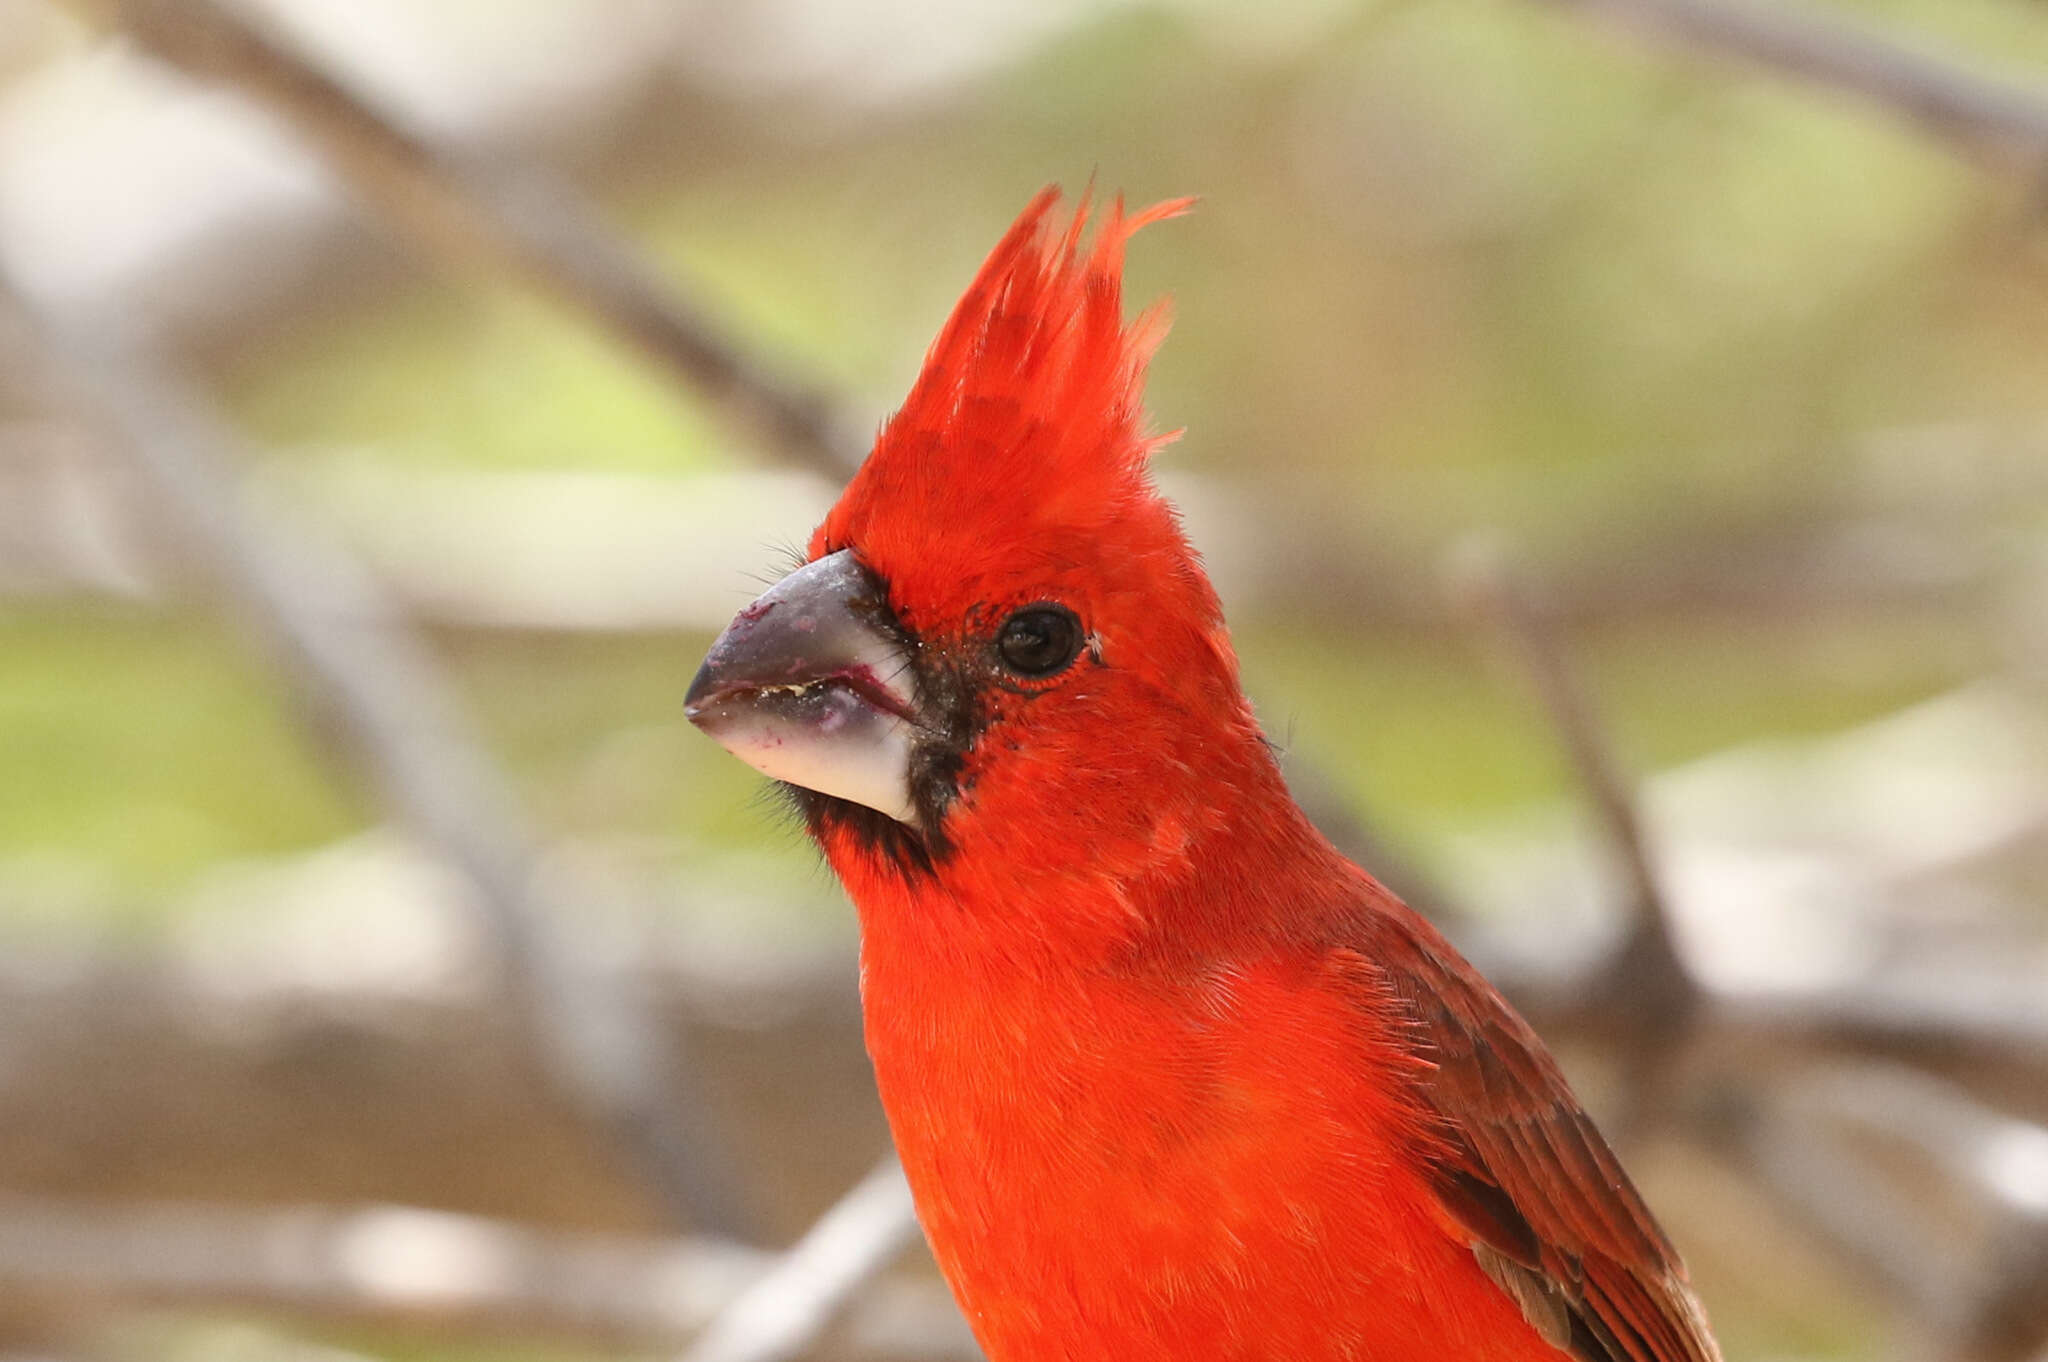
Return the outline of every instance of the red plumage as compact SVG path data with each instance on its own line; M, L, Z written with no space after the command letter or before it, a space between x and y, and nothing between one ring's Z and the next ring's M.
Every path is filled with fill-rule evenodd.
M1036 199L988 259L939 337L909 398L811 544L813 559L850 549L878 584L924 705L955 717L918 819L900 827L830 799L811 804L812 826L860 912L867 1037L885 1105L934 1251L993 1362L1264 1359L1489 1362L1718 1362L1714 1344L1676 1256L1534 1034L1432 929L1326 842L1295 806L1243 693L1215 594L1149 473L1139 389L1165 315L1122 321L1119 273L1124 242L1141 225L1182 211L1179 202L1126 218L1117 204L1084 249L1081 215L1054 230L1051 191ZM1086 628L1086 654L1044 679L1003 673L989 653L996 623L1046 601L1071 610Z
M1106 555L1188 566L1152 586L1176 589L1177 598L1158 605L1220 623L1220 612L1169 507L1150 486L1147 456L1167 439L1144 436L1141 395L1146 363L1167 330L1167 311L1157 306L1127 326L1122 318L1121 269L1124 244L1140 227L1184 212L1193 200L1165 202L1131 218L1115 202L1089 250L1081 249L1082 211L1064 233L1050 234L1047 219L1059 195L1050 189L1037 196L986 260L933 346L909 396L810 543L812 557L855 543L870 566L902 565L889 602L909 627L958 628L967 603L990 605L1025 584L1048 586L1048 572L1080 592L1097 585L1084 568Z

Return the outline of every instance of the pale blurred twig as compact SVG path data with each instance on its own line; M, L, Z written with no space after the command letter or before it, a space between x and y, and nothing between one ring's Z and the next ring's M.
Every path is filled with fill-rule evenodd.
M1853 1267L1906 1313L1920 1316L1944 1308L1960 1287L1959 1274L1949 1259L1910 1229L1918 1219L1912 1199L1847 1147L1842 1136L1806 1113L1795 1113L1757 1089L1733 1085L1719 1096L1711 1127L1716 1148L1738 1171L1769 1194L1777 1211L1827 1246L1836 1259Z
M1991 1108L1948 1079L1891 1063L1842 1064L1802 1080L1795 1100L1911 1146L1950 1184L1962 1189L1991 1223L1983 1250L1931 1317L1958 1357L1976 1362L2021 1362L2048 1347L2048 1129Z
M541 1332L575 1340L661 1346L689 1336L774 1269L774 1254L717 1238L642 1238L546 1230L483 1217L391 1205L250 1209L174 1204L124 1205L0 1196L0 1282L10 1291L57 1291L128 1303L204 1308L238 1305L356 1324L507 1333ZM965 1328L939 1288L909 1283L868 1295L848 1323L862 1353L893 1357L971 1357Z
M897 1161L892 1156L879 1164L808 1230L802 1239L726 1307L682 1356L681 1362L786 1362L803 1354L857 1296L917 1239L918 1229L908 1189Z
M248 512L233 478L238 443L198 394L130 345L43 311L17 282L0 275L0 303L15 302L61 400L77 403L148 490L154 507L296 677L291 693L310 710L313 731L409 828L464 877L502 965L515 1008L550 1083L615 1140L680 1221L728 1233L740 1228L739 1196L696 1105L670 1092L678 1069L668 1039L636 1011L629 995L593 987L556 924L568 915L539 882L539 854L503 778L460 722L447 687L366 574L345 554Z
M798 386L741 347L632 246L598 219L579 195L538 167L445 146L409 128L338 81L244 9L209 0L70 0L73 8L96 18L110 18L154 56L200 79L225 83L283 120L317 152L378 216L442 263L463 269L494 268L576 308L664 368L721 411L761 434L791 458L840 477L863 455L857 424L824 393Z
M2048 168L2048 84L2008 80L1899 40L1819 4L1788 0L1542 0L1551 5L1597 15L1679 47L1746 62L1825 88L1850 94L1976 150L2017 157L2031 174Z
M1989 988L1967 975L1940 983L1922 978L1908 984L1877 977L1846 983L1712 994L1715 1029L1780 1046L1842 1047L1918 1061L1932 1055L1971 1055L1999 1058L2048 1078L2048 998L2038 989L2031 998L2016 996L2014 990Z
M1951 1082L1895 1063L1830 1061L1801 1070L1777 1087L1726 1092L1718 1108L1705 1113L1717 1147L1773 1193L1780 1205L1940 1335L1958 1362L2022 1362L2048 1344L2048 1129L1994 1110ZM1975 1255L1958 1252L1922 1200L1906 1195L1869 1151L1841 1138L1856 1132L1912 1147L1947 1185L1961 1190L1987 1222Z

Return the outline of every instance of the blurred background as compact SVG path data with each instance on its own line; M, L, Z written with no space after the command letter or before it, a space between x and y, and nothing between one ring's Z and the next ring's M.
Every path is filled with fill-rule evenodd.
M1555 1042L1686 1254L1730 1358L2027 1359L2048 1346L2048 10L2034 0L984 0L0 1L0 1355L42 1358L971 1358L972 1346L913 1239L858 1043L852 917L816 857L752 775L683 723L680 697L709 638L808 534L984 252L1043 183L1204 200L1133 246L1131 300L1172 294L1178 319L1149 389L1156 424L1188 430L1162 463L1229 607L1249 686L1297 784L1331 832L1447 925Z

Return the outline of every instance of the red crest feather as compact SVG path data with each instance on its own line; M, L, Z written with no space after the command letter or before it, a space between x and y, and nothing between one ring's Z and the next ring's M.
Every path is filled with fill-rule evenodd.
M1063 230L1050 219L1060 191L1050 187L1035 197L984 262L934 343L914 388L809 546L813 556L851 545L891 583L894 604L914 615L999 600L1006 580L1045 579L1099 559L1106 544L1157 564L1160 549L1188 557L1171 510L1150 486L1146 456L1166 439L1145 434L1141 397L1147 363L1168 329L1167 308L1156 304L1126 325L1122 316L1121 275L1125 243L1139 228L1186 211L1193 200L1173 200L1127 216L1120 197L1106 211L1091 243L1082 240L1089 213L1086 197Z

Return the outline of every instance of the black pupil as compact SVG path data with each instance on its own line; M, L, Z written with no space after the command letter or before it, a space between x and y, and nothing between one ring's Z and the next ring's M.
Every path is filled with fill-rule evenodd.
M1079 622L1071 612L1059 607L1032 607L1015 613L1004 623L998 641L998 651L1004 663L1017 673L1037 677L1047 676L1067 666L1079 652L1082 640Z

